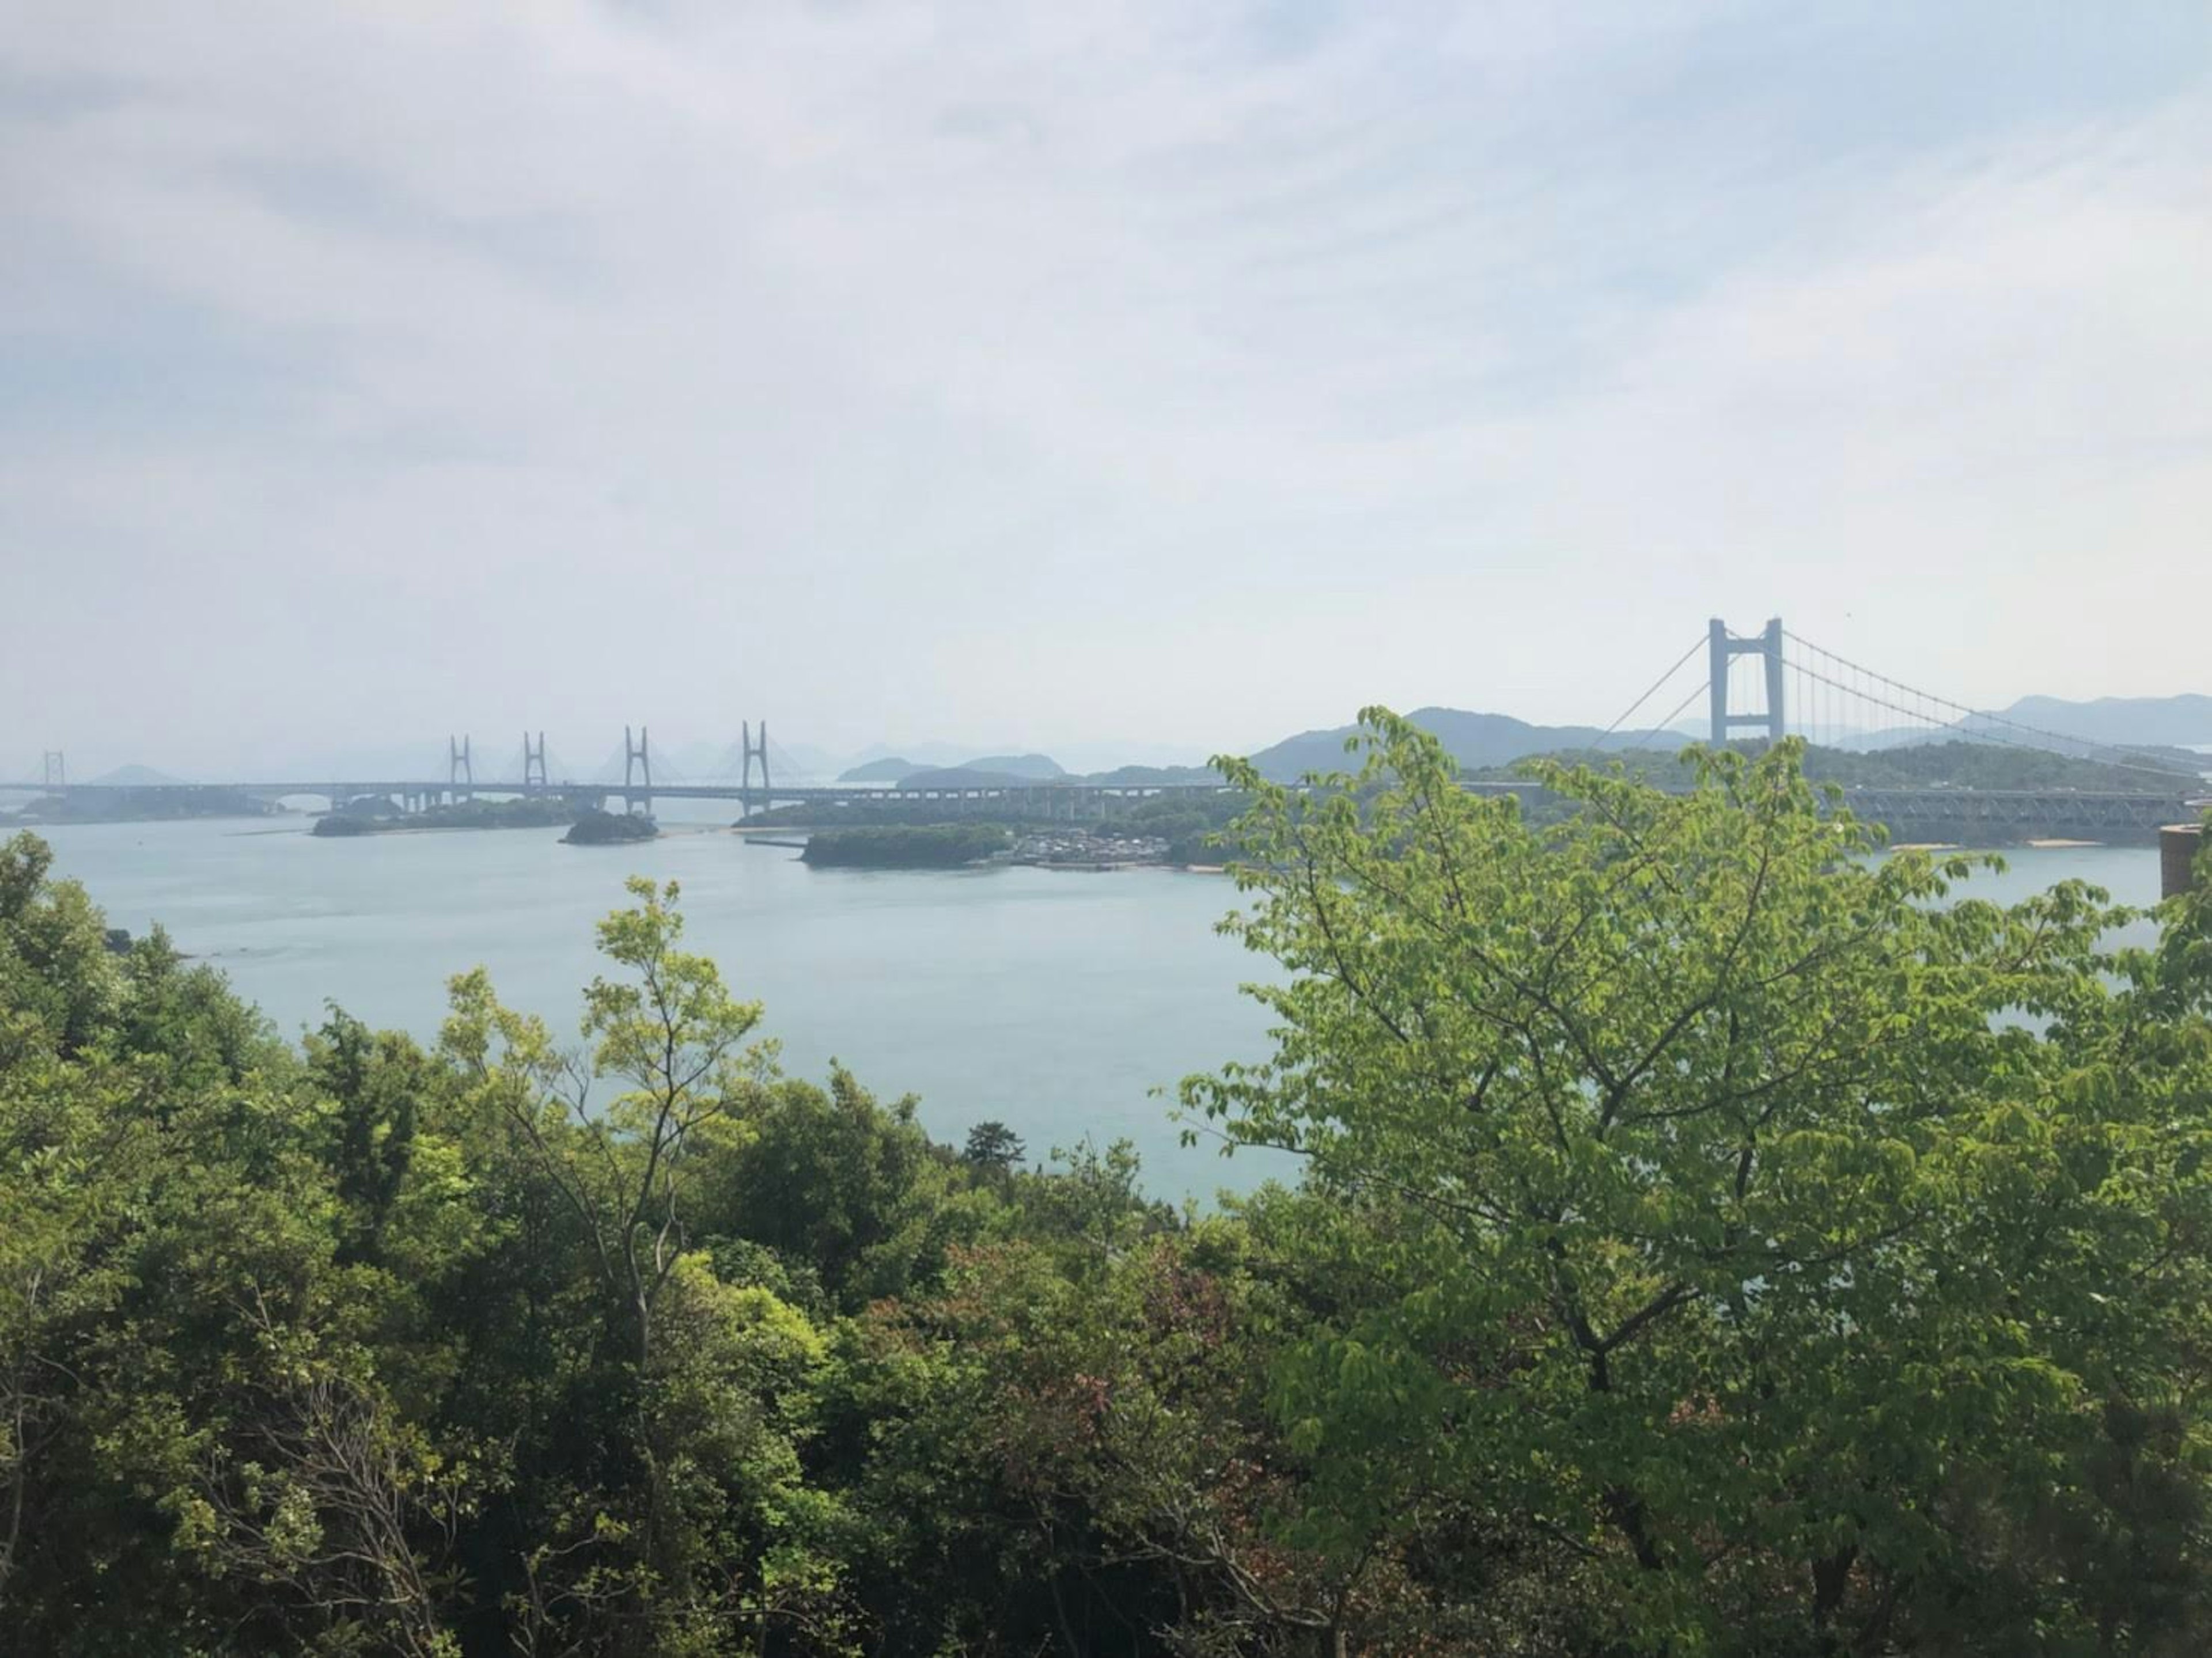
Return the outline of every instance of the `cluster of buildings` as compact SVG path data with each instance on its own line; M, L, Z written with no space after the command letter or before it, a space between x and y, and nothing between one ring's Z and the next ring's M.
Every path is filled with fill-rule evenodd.
M1165 862L1170 842L1164 837L1071 829L1037 830L1020 835L1006 859L1011 862L1070 868L1101 869Z

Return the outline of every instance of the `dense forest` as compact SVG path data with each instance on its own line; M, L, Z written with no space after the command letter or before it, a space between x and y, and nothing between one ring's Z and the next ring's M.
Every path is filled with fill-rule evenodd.
M1302 796L1241 768L1239 938L1274 961L1272 1057L1185 1083L1190 1133L1297 1152L1304 1180L1187 1213L1146 1200L1127 1149L1080 1145L1042 1161L997 1123L950 1147L842 1069L817 1083L781 1071L769 1017L683 945L680 893L637 879L607 920L572 1040L506 1006L481 970L459 974L433 1046L339 1011L296 1046L158 934L112 954L96 908L27 833L0 852L0 1649L41 1654L1230 1655L2195 1654L2212 1637L2206 1546L2212 1429L2212 895L2171 902L2153 949L2108 950L2114 908L2076 884L2005 909L1972 899L1967 860L1862 857L1873 838L1823 807L1796 750L1711 758L1681 795L1593 773L1546 773L1576 812L1549 824L1457 789L1433 740L1376 710L1348 787Z

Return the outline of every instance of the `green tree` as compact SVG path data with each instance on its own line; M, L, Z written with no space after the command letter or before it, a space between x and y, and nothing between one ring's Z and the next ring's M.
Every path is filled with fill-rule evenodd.
M973 1235L981 1223L976 1202L959 1190L954 1161L945 1148L933 1145L915 1119L916 1101L911 1096L883 1106L844 1067L833 1064L827 1090L799 1079L781 1078L763 1091L748 1113L744 1136L727 1138L702 1158L694 1214L701 1230L767 1247L793 1268L817 1277L834 1303L850 1307L877 1296L904 1292L937 1271L949 1241Z
M10 1594L19 1570L68 1497L75 1417L83 1407L82 1350L88 1328L117 1303L127 1284L127 1266L115 1249L143 1178L148 1147L144 1133L115 1121L114 1104L128 1096L128 1078L110 1066L89 1075L50 1054L0 1066L0 1625L14 1617Z
M1954 891L1972 865L1880 847L1802 779L1794 743L1759 759L1703 757L1686 798L1588 772L1545 771L1568 815L1537 829L1510 801L1468 795L1436 742L1383 710L1364 714L1364 768L1305 795L1230 767L1255 804L1237 829L1254 904L1229 929L1290 969L1289 981L1254 989L1278 1021L1273 1058L1187 1084L1186 1102L1244 1142L1297 1151L1339 1216L1323 1248L1352 1257L1371 1287L1279 1367L1273 1404L1313 1473L1297 1536L1340 1552L1363 1547L1409 1491L1449 1481L1597 1579L1578 1641L1650 1650L1881 1650L1913 1639L2012 1649L2029 1637L2148 1643L2171 1603L2119 1607L2070 1575L1996 1570L1973 1515L2043 1506L2117 1547L2130 1532L2092 1475L2112 1407L2191 1397L2206 1286L2209 986L2202 914L2178 920L2159 957L2102 953L2121 913L2076 884L2003 909ZM2167 1538L2202 1574L2201 1542L2183 1525Z
M0 1029L0 1062L46 1048L72 1056L112 1024L121 995L120 980L106 948L103 919L78 884L49 879L53 854L46 841L25 830L0 844L0 1005L8 1011L8 1024Z
M974 1168L1003 1174L1019 1165L1026 1155L1026 1147L1021 1138L1000 1121L988 1120L972 1126L968 1133L963 1152L963 1160Z
M685 1479L684 1412L690 1382L664 1351L658 1317L664 1297L688 1259L693 1179L702 1151L716 1137L737 1134L775 1072L773 1046L746 1042L760 1019L760 1005L733 999L711 959L680 950L679 888L634 878L625 884L636 902L599 924L599 948L626 976L595 978L585 992L584 1057L558 1052L542 1021L502 1008L482 970L456 978L442 1045L479 1103L501 1115L523 1155L570 1212L585 1242L609 1316L608 1333L618 1362L603 1378L628 1455L611 1468L613 1508L568 1516L579 1536L543 1540L532 1552L532 1606L556 1599L613 1619L610 1636L625 1649L659 1649L669 1642L709 1640L695 1624L733 1616L736 1606L702 1568L699 1536L717 1527L728 1491ZM564 1559L576 1570L563 1590L550 1594L541 1569ZM594 1102L591 1084L610 1077L626 1085L611 1101Z
M350 1215L346 1254L374 1260L380 1254L383 1235L402 1190L412 1154L420 1101L429 1084L428 1060L410 1041L395 1033L376 1033L334 1006L319 1035L308 1043L309 1075L314 1084L327 1092L335 1108L335 1143L330 1159L337 1196Z
M652 1360L653 1305L683 1254L687 1234L684 1198L700 1145L734 1124L774 1071L774 1048L745 1042L761 1017L760 1005L735 1000L711 959L680 950L679 887L633 877L625 885L637 903L599 923L599 951L635 977L597 977L586 989L582 1031L591 1048L585 1062L557 1051L541 1020L502 1008L482 970L456 978L442 1045L499 1106L585 1229L605 1286L621 1309L632 1362L643 1370ZM629 1085L611 1102L595 1103L591 1084L611 1077Z

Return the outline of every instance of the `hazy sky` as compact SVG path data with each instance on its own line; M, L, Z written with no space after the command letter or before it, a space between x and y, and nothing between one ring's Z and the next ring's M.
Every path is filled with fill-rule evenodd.
M1717 612L1749 630L1765 617L1969 701L2212 688L2212 7L2178 4L1422 4L496 0L373 4L0 1L0 774L35 770L39 751L220 769L264 756L547 726L559 751L597 761L627 720L710 740L765 715L785 741L1253 745L1380 699L1606 721Z

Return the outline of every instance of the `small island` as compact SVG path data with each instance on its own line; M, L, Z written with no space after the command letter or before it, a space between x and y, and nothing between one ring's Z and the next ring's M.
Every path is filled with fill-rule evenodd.
M994 824L949 823L924 825L885 825L817 830L810 838L800 860L815 866L915 869L963 867L1007 853L1014 841L1008 829Z
M550 799L466 799L411 813L402 812L387 800L370 797L347 804L319 817L310 833L321 837L354 837L420 829L484 829L558 827L574 822L575 809L569 802Z
M562 840L563 844L586 846L626 844L653 840L659 835L656 821L647 814L612 813L599 810L587 810L578 817Z
M958 854L957 837L937 845L925 836L941 831L953 838L978 826L953 814L945 803L888 788L872 798L786 805L750 815L732 826L765 845L790 844L765 835L785 829L810 831L822 848L804 860L817 864L885 867L951 867L982 855L1016 863L1073 869L1121 868L1151 865L1218 870L1238 855L1229 838L1234 821L1250 804L1244 793L1224 790L1124 801L1095 822L1023 816L1020 799L993 803L1013 811L1002 839L997 823L982 827L992 839L980 853ZM847 842L841 838L850 831L866 832L870 838Z

